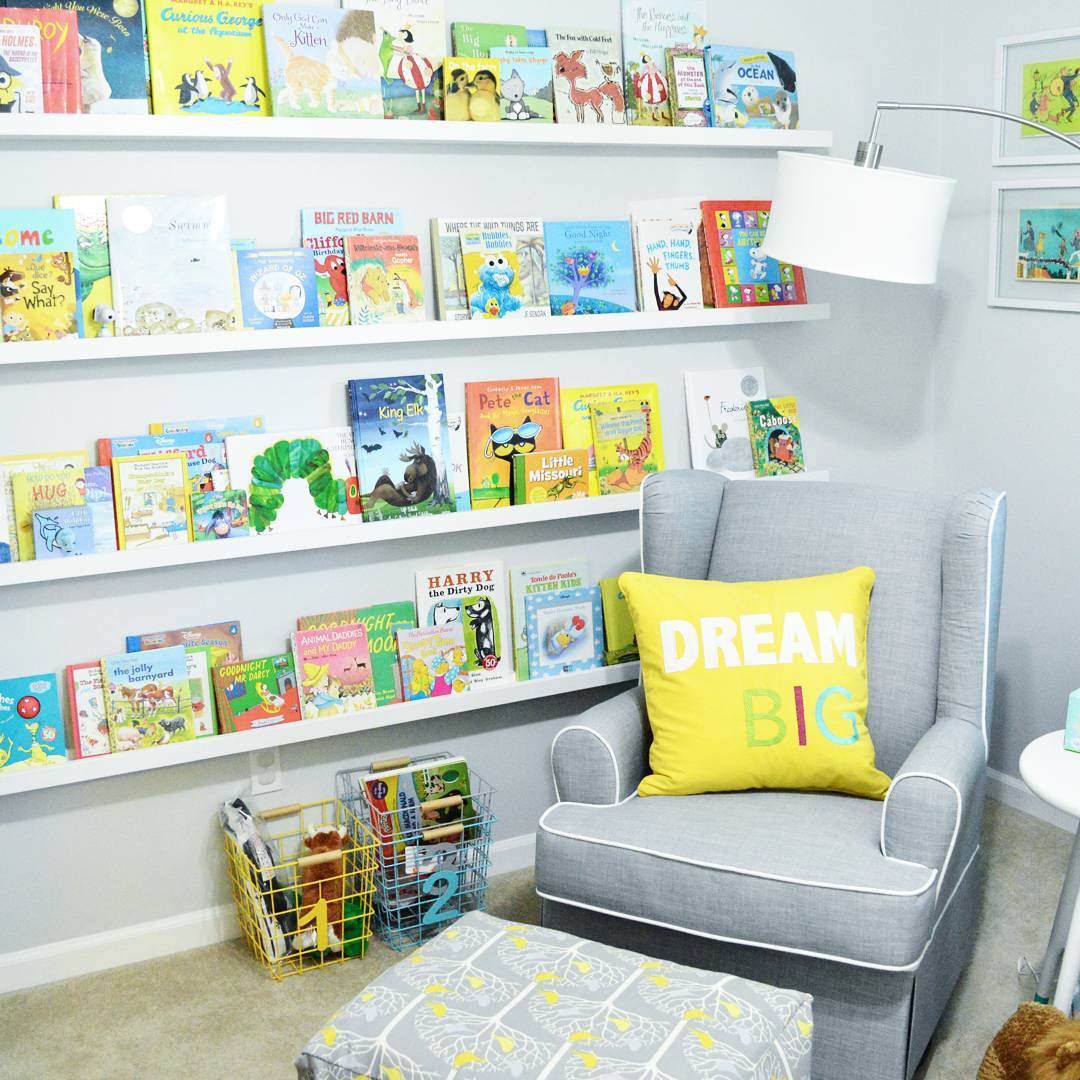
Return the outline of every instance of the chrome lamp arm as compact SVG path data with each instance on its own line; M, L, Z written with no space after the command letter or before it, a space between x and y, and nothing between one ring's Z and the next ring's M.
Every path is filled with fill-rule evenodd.
M1080 152L1080 142L1042 123L1013 114L983 107L937 103L887 102L877 102L875 114L869 138L859 142L854 163L858 166L874 169L878 168L884 146L876 140L883 111L928 111L964 113L990 117L1011 122L1032 128L1068 144Z

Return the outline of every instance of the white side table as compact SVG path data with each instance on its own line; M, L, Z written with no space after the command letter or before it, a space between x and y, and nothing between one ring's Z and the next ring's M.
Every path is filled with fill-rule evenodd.
M1035 1000L1048 1003L1060 957L1060 969L1053 997L1053 1005L1070 1016L1073 995L1080 977L1080 831L1072 850L1046 953L1041 966ZM1022 753L1019 765L1021 777L1032 792L1050 805L1075 817L1080 817L1080 754L1064 750L1064 730L1059 730L1040 737L1029 744Z

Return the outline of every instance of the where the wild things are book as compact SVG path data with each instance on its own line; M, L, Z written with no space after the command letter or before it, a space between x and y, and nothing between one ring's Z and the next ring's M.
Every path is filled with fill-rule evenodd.
M455 496L449 480L449 441L443 375L431 373L352 380L348 385L350 417L353 429L361 504L364 521L381 521L422 514L441 514L455 511Z

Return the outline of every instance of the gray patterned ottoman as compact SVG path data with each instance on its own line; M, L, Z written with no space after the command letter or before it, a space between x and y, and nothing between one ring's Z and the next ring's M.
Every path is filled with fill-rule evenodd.
M811 999L808 995L678 965L586 941L558 931L506 922L475 911L396 965L330 1018L295 1061L300 1080L492 1080L496 1078L590 1080L670 1080L678 1078L746 1078L750 1080L810 1080Z

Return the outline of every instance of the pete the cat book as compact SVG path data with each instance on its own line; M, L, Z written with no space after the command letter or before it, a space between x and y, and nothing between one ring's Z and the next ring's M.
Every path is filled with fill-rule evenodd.
M66 759L64 728L56 676L47 673L23 677L0 679L0 772L22 771L29 768L63 763Z

